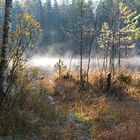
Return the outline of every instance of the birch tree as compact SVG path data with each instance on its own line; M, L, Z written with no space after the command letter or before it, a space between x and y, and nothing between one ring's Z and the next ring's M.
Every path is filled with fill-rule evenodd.
M1 47L1 53L0 68L0 102L1 104L5 96L6 86L7 75L7 71L8 55L8 46L10 38L11 23L12 21L12 0L6 0L5 3L5 15L4 19L3 34L3 39Z

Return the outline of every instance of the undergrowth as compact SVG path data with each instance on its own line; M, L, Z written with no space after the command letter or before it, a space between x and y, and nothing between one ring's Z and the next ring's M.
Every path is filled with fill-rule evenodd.
M139 105L140 97L139 93L140 89L140 79L136 75L130 74L125 74L124 72L120 72L115 74L114 78L112 80L111 94L108 94L106 90L107 80L107 76L102 74L92 74L89 84L85 82L85 90L79 90L79 81L71 76L66 75L66 76L56 79L47 77L43 78L35 78L31 83L26 86L22 92L18 97L14 105L12 107L9 99L9 105L5 105L0 108L1 115L0 116L0 136L9 136L10 140L14 138L21 139L31 140L36 137L42 140L77 140L81 139L88 140L119 140L125 137L129 140L133 140L130 138L135 138L134 140L140 139L140 136L138 132L140 132L139 123L140 103ZM21 82L23 86L23 84L28 78ZM53 101L48 98L50 95ZM11 95L11 102L13 97Z

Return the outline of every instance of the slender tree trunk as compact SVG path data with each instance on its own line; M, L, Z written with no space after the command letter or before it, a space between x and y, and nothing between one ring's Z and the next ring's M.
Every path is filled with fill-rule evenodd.
M11 28L12 14L12 0L6 0L5 3L5 17L4 21L3 34L3 38L1 53L0 71L0 106L4 98L6 93L5 94L6 88L7 73L8 57L8 52L9 36Z
M83 85L83 22L82 24L83 16L83 4L81 1L80 14L80 19L81 17L80 21L81 19L80 32L80 81L82 87Z
M114 64L115 66L114 61L115 55L115 51L114 38L114 32L113 35L113 40L111 48L111 66L110 71L112 75L113 77L114 75Z
M92 36L89 48L88 56L88 60L87 73L87 82L89 82L89 72L90 68L91 56L92 47L93 41L94 33L93 31Z
M43 28L45 28L44 19L45 16L44 15L42 3L42 0L38 0L39 8L40 12L39 10L39 17L40 15L39 20L42 27Z
M119 53L118 51L119 55L118 62L119 68L120 70L121 64L121 53L120 42L120 38L119 41Z
M119 35L118 46L119 44L118 49L118 66L120 70L121 64L121 34L120 30L119 31ZM119 22L119 26L118 29L122 28L121 27L121 24L122 26L121 21L121 16L119 12L119 19L118 17Z
M109 70L114 77L114 57L115 53L114 48L115 47L114 44L114 34L113 37L113 41L111 45L110 56Z
M74 53L73 53L70 59L69 70L69 74L71 74L72 61L74 56Z
M126 58L128 53L128 49L126 45L125 47L125 58Z
M105 74L107 72L108 68L108 63L109 51L109 46L110 44L108 40L106 51L106 56L105 60L106 58L105 63Z
M61 68L61 60L60 58L58 64L59 74L59 78L61 78L62 71Z
M103 51L103 61L102 72L106 72L106 68L107 56L107 46L105 44L105 47Z
M101 72L101 71L99 59L99 52L97 44L95 44L96 48L95 46L96 50L96 54L97 66L99 70L100 74Z

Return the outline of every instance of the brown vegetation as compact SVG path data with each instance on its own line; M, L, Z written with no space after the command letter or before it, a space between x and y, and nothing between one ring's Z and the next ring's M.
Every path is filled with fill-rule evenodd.
M136 140L140 139L139 130L140 106L139 101L140 97L139 92L139 76L129 73L124 75L124 72L120 72L115 74L113 81L110 95L106 94L107 80L107 76L100 74L90 74L90 83L85 83L85 89L81 91L79 83L76 79L63 76L57 79L45 76L41 76L30 81L30 77L25 76L17 79L18 80L16 84L20 87L21 86L26 85L22 91L22 94L19 94L15 103L12 105L13 101L12 96L9 100L9 105L5 105L5 107L1 107L0 126L0 132L1 136L6 136L19 137L22 139L27 139L31 140L35 137L45 140L69 140L67 139L74 140L126 140ZM27 86L28 80L30 82Z

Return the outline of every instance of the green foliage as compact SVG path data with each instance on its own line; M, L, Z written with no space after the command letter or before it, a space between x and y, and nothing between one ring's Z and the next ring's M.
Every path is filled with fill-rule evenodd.
M40 23L36 21L35 17L28 13L24 13L23 15L18 15L19 24L16 27L15 31L12 32L12 40L13 42L17 40L20 40L25 43L26 40L26 42L30 41L31 38L32 41L36 41L36 37L37 38L39 39L42 35L43 31L40 26ZM21 39L22 37L22 41Z
M132 79L131 75L127 75L122 73L117 76L117 80L123 84L130 85L132 84Z
M43 31L40 26L39 22L36 21L35 16L34 18L31 14L25 13L22 15L18 15L17 20L18 18L18 23L15 29L11 33L11 41L10 43L11 47L10 51L9 62L12 67L10 70L11 71L16 72L14 73L20 72L23 68L25 64L29 59L31 54L31 51L33 51L35 44L37 41L42 35Z
M18 16L18 23L15 29L16 30L11 31L11 39L9 45L10 46L8 60L8 72L7 91L7 95L8 93L7 100L11 101L11 104L9 106L13 106L12 104L15 104L16 101L18 96L24 91L25 87L28 88L29 88L29 84L34 77L36 76L38 71L35 69L31 69L33 70L26 71L25 65L29 60L31 56L31 51L33 51L36 40L38 38L42 35L42 30L39 23L36 20L33 16L27 13L26 13L22 15L24 16ZM11 100L12 95L13 96L13 100ZM32 75L27 75L30 73ZM5 103L7 104L8 101Z
M103 23L100 31L100 35L98 37L98 42L100 49L101 47L103 51L103 55L102 53L104 59L103 64L103 70L107 71L107 67L111 73L114 68L114 59L117 55L118 56L119 68L120 66L120 61L121 57L125 55L126 57L128 54L128 49L130 50L135 48L136 46L136 40L137 42L139 37L140 31L140 29L138 25L138 22L140 15L136 13L138 12L132 10L127 6L123 3L121 1L118 5L114 3L114 15L110 16L112 17L111 21L112 21L110 25L110 22L105 22ZM108 61L109 63L109 69L108 66Z
M108 23L104 22L100 31L100 35L98 39L98 43L99 43L101 48L110 49L111 46L110 46L112 39L112 34L113 36L112 31L109 26Z
M101 47L109 46L112 42L116 44L114 45L118 45L119 41L122 48L124 47L122 46L132 46L137 39L138 39L140 32L140 28L138 26L138 20L140 16L140 15L136 15L138 14L134 11L134 12L131 10L126 6L122 3L119 3L118 9L120 14L117 18L117 22L119 22L118 24L118 28L115 29L115 33L113 33L114 31L109 27L108 23L103 23L102 27L100 31L100 38L99 36L100 41L99 42ZM115 22L114 25L116 24ZM128 45L129 44L131 45Z
M80 12L82 8L83 13L87 12L87 10L88 6L86 1L84 0L78 0L76 4L77 4L76 7L77 5L77 10Z
M62 78L63 75L66 70L66 67L61 59L59 59L59 60L55 65L56 70L58 74L59 78Z
M134 42L132 41L137 40L138 35L140 32L140 28L138 26L138 21L140 17L140 15L137 15L137 12L130 9L122 3L119 3L119 10L120 14L121 26L122 26L120 30L121 34L124 34L122 39L122 42Z

